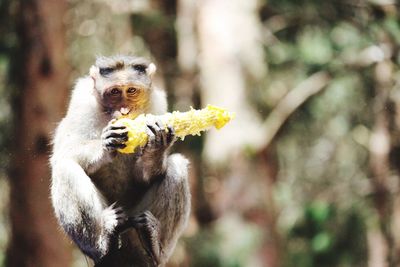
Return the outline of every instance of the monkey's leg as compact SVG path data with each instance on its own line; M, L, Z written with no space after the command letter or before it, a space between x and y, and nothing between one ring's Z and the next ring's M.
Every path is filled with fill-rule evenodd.
M79 164L70 159L64 159L59 163L53 160L53 170L52 199L55 212L61 224L70 237L74 240L82 251L89 256L96 262L109 252L113 242L115 227L126 219L121 209L117 208L112 205L108 207L104 202L99 192Z
M158 219L147 209L146 211L135 216L128 217L125 222L120 225L116 228L116 233L120 234L124 232L129 229L134 228L136 231L141 244L143 249L149 258L151 262L151 266L159 266L162 248L161 249L160 234L160 223Z
M162 249L160 239L160 223L158 219L154 217L154 215L148 210L136 216L128 218L130 226L131 224L136 230L139 238L144 250L145 250L151 261L153 266L159 266L161 259L161 253Z
M174 154L167 158L167 167L165 175L155 182L146 194L139 207L142 212L129 220L136 229L142 244L156 266L164 265L172 253L178 239L184 229L190 213L190 193L189 189L187 168L188 162L184 157L178 154Z

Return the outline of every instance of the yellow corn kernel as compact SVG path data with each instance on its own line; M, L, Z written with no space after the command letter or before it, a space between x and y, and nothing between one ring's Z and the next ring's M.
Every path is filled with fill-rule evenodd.
M200 135L200 132L207 130L214 126L215 128L219 129L221 128L234 117L234 114L216 106L209 105L205 108L200 110L196 110L192 108L189 111L185 112L174 111L174 112L161 115L144 114L140 115L133 120L132 119L124 118L118 119L117 122L126 126L128 130L128 141L125 143L127 147L117 150L122 153L133 153L137 147L144 146L147 142L148 136L146 132L146 121L160 119L165 125L173 126L176 136L183 140L188 135Z

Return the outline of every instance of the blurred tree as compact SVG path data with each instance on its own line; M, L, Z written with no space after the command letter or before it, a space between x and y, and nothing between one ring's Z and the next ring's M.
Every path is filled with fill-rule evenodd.
M16 2L17 38L17 46L16 57L12 58L13 69L12 77L18 91L15 95L13 103L14 129L14 142L11 148L11 158L9 178L11 188L10 203L10 219L12 232L6 259L6 266L69 266L70 260L70 252L54 218L49 196L50 175L48 165L51 135L57 121L61 120L68 95L68 82L69 68L65 56L65 41L63 19L67 7L66 1L36 0L25 0Z
M18 35L19 47L13 58L16 64L10 73L19 84L13 109L16 124L14 138L0 139L1 144L8 143L13 152L11 173L13 237L9 252L16 265L30 257L32 264L40 265L41 251L54 240L40 236L45 231L54 231L54 227L42 222L51 213L47 200L48 174L44 167L47 150L40 145L46 142L48 130L53 127L43 121L57 122L66 97L65 75L58 70L66 67L60 58L63 52L60 18L66 23L70 44L68 52L76 77L86 73L96 54L134 53L155 59L162 77L155 83L164 84L169 94L170 109L184 110L190 105L198 107L211 102L237 112L238 118L220 132L211 132L201 138L190 138L177 144L176 149L191 158L191 178L193 193L193 214L184 241L179 244L169 266L349 266L390 267L399 265L400 245L400 116L400 29L398 0L339 0L327 1L305 0L219 0L207 1L185 0L113 0L70 0L67 14L62 16L64 6L46 1L23 1L0 1L0 12L2 16L0 52L9 56L8 49L15 41L10 31L4 5L13 2L18 9L19 28ZM6 134L2 121L7 110L0 97L0 112L1 138ZM5 152L1 157L0 167L10 160ZM8 64L0 57L0 72ZM8 94L0 83L0 95ZM85 264L82 256L76 266ZM53 110L50 105L56 104L60 107Z
M328 260L321 262L319 255L306 248L327 241L327 235L309 235L300 242L292 233L286 236L288 245L295 244L286 251L289 259L300 248L305 252L304 263L298 266L398 266L398 243L399 221L395 216L398 212L398 186L399 175L394 172L399 164L389 165L389 159L395 160L396 148L398 141L398 128L395 123L398 119L394 108L398 105L398 84L396 76L399 72L399 46L400 30L398 6L397 1L330 1L288 0L282 1L268 0L262 8L260 14L265 26L265 46L269 63L270 85L254 102L264 110L268 110L273 102L283 98L298 80L317 71L328 72L331 78L326 90L307 102L292 115L279 132L279 139L272 140L278 145L278 156L280 160L280 183L276 191L283 214L293 216L281 216L281 227L296 225L301 213L308 209L308 203L318 200L326 201L336 207L341 217L365 219L365 224L353 219L353 238L360 242L344 243L347 251L354 251L342 257L343 250L335 245L325 250L327 258L337 255L342 261ZM340 238L343 228L331 231L330 236ZM357 254L369 255L368 263ZM368 240L368 247L363 246L366 235Z
M213 232L223 244L236 235L219 231L234 223L237 227L235 233L244 240L230 243L226 253L215 253L214 257L219 257L222 266L280 266L280 239L277 229L277 217L273 191L277 176L277 163L275 149L273 145L265 149L261 147L265 134L261 126L262 116L251 102L253 96L259 91L265 89L267 73L264 50L259 41L262 35L262 25L257 15L259 4L257 0L244 1L236 0L220 0L218 1L204 1L198 8L196 19L197 38L199 47L198 60L202 104L217 103L235 112L236 117L227 128L207 133L204 145L202 171L205 196L215 214ZM261 240L254 238L250 233L250 226L261 229L259 235ZM225 215L233 211L241 216L239 219ZM257 243L258 249L246 250ZM210 246L219 244L212 240Z
M132 34L142 38L146 43L152 56L155 60L158 66L157 71L162 77L162 81L164 84L164 88L168 93L169 99L173 101L173 83L177 74L178 75L176 58L177 49L175 25L176 13L176 0L151 0L151 9L146 12L138 12L131 15Z

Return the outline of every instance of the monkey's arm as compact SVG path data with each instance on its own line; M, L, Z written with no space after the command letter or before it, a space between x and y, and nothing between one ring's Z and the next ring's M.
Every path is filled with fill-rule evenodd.
M116 209L112 206L108 207L101 194L96 188L87 174L92 171L98 168L103 164L108 161L108 153L103 147L101 139L95 139L91 140L77 131L71 121L75 121L68 118L61 123L57 129L54 141L54 152L50 160L52 169L52 183L51 192L53 205L56 215L64 229L78 245L80 249L97 262L109 251L113 236L114 229L123 219L122 210Z

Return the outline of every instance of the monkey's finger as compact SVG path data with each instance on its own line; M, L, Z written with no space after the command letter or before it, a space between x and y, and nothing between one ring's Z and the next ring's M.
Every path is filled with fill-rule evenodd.
M108 137L104 139L103 140L103 144L106 146L111 146L119 144L126 144L124 143L128 140L124 137L117 137L119 138L113 137Z
M110 144L114 145L118 145L123 144L125 145L123 140L121 139L123 138L115 138L109 137L111 138L108 138Z
M122 233L129 229L133 227L132 223L130 221L130 217L126 216L124 216L124 217L119 220L118 219L118 224L115 229L116 232L118 233Z
M122 125L109 125L105 127L103 131L103 132L113 130L127 130L126 126Z
M155 141L158 146L164 146L166 138L165 137L165 133L164 126L161 121L157 121L157 119L154 123L150 124L148 124L148 127L154 132L155 136Z
M134 228L138 231L144 231L141 229L145 228L147 220L144 218L139 216L135 216L133 217L129 217L128 220L130 226Z
M126 126L124 125L110 125L110 129L113 130L119 130L126 129Z
M131 217L132 222L136 224L142 224L146 223L147 219L149 216L149 215L145 213L148 211L146 211L142 213L133 217Z
M170 125L166 128L168 129L167 138L167 143L170 144L171 144L176 141L176 137L174 128Z
M123 213L121 214L117 214L116 218L117 220L117 227L120 226L130 227L127 224L128 217ZM125 226L126 225L128 226Z
M115 144L114 147L116 147L118 149L122 149L126 147L126 144Z
M134 218L136 219L129 221L132 223L132 227L133 227L138 230L143 231L141 232L149 231L153 230L155 227L153 226L154 224L145 219L141 218Z
M166 147L167 145L168 147L168 140L167 135L169 134L165 131L160 131L161 133L161 142L162 146Z
M165 131L165 125L161 119L159 118L157 118L155 124L161 129L159 130Z
M126 144L125 144L128 139L128 137L117 137L119 138L114 137L110 137L106 139L104 139L103 144L104 147L108 149L119 148L121 148L120 146L124 145L126 148ZM123 148L125 147L121 147Z
M147 128L148 128L155 134L153 135L157 135L157 131L158 132L160 131L160 127L154 122L148 122L147 124Z
M154 216L151 211L147 210L145 210L141 215L141 216L146 217L154 217Z
M122 207L118 207L114 209L115 213L118 214L123 214L124 212L124 211Z
M106 149L110 150L121 149L125 148L126 146L126 144L120 143L113 141L109 143L108 143L105 145Z
M149 226L155 225L154 226L158 224L158 220L151 212L151 211L146 210L146 211L139 215L134 217L135 221L137 224L141 224ZM151 227L149 228L153 228L155 227Z
M116 137L120 137L127 136L128 134L128 130L126 129L115 130L109 129L105 129L102 134L102 138Z
M119 133L117 132L112 132L105 138L112 138L119 139L123 141L127 141L128 139L128 133L126 132Z
M158 134L159 134L159 136L158 140L161 144L162 146L166 146L168 145L167 138L168 133L167 132L165 125L162 121L163 120L157 119L156 122L157 126L159 126L160 130Z
M151 147L153 147L155 144L155 135L153 131L148 127L146 127L146 133L148 136L148 140L144 148Z
M127 217L125 213L123 208L121 207L117 207L117 202L115 202L109 206L108 209L112 211L116 218L119 223L125 221L126 221Z
M168 125L167 127L168 131L169 134L173 136L175 136L175 130L173 126L172 125Z
M140 228L144 226L145 222L145 220L140 218L135 218L137 217L131 219L131 221L132 225L136 228Z
M115 128L111 126L108 126L104 128L102 132L101 137L104 139L109 137L111 133L124 134L128 135L127 134L128 132L127 128Z
M146 131L145 129L147 135L148 135L149 140L152 139L156 138L155 137L155 132L151 130L151 129L150 127L146 127Z

